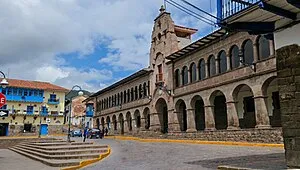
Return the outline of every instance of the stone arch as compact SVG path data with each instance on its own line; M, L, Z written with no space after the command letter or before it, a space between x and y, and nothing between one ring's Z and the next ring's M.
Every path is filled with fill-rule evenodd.
M180 85L180 78L181 80L180 71L179 69L176 69L175 72L175 87L179 87Z
M135 124L137 128L140 128L141 126L141 119L140 112L137 108L137 110L135 110L134 115L135 123L137 124Z
M235 106L239 120L239 124L241 128L255 128L256 124L255 105L254 99L254 95L252 90L251 87L245 84L241 84L234 88L232 95L235 105Z
M115 130L119 129L117 127L117 122L116 115L113 115L112 118L112 122L114 126L113 130L114 129Z
M230 65L231 67L230 66L231 69L238 68L240 65L239 51L239 47L237 45L233 45L230 49L230 61L231 61Z
M215 124L215 128L219 130L222 129L226 129L228 125L227 118L227 111L226 98L223 92L219 90L216 90L211 94L209 99L212 106L215 106L211 109L213 109Z
M182 85L185 85L189 83L188 80L188 67L186 66L185 65L182 69Z
M208 65L209 69L208 67L209 75L209 76L213 76L216 75L216 70L215 59L214 55L210 55L208 59Z
M258 59L261 60L268 58L269 58L270 54L270 43L268 39L263 35L261 35L257 37L256 42L258 55Z
M203 80L206 76L205 60L203 58L199 60L198 68L199 76L198 75L199 79L199 80Z
M197 131L201 130L204 130L205 128L205 114L204 101L200 95L197 95L193 97L190 104L192 108L193 110L194 108L195 120L196 129Z
M103 129L105 128L105 121L103 116L101 119L102 130Z
M167 103L164 98L159 98L156 103L155 106L156 111L158 115L159 120L161 127L161 132L164 133L168 133L168 108Z
M218 63L219 63L218 67L219 67L218 69L219 73L223 73L227 71L227 61L226 52L223 50L219 52L218 57Z
M149 129L150 127L150 109L147 107L146 107L143 112L143 114L145 122L145 129Z
M108 129L111 129L111 121L109 116L106 117L106 122Z
M126 114L126 119L129 132L130 131L132 131L132 120L131 113L128 111Z
M186 110L187 108L185 103L184 100L180 99L176 102L175 107L176 111L178 120L179 122L181 132L182 131L186 131L187 129L187 110Z
M279 94L277 78L276 76L272 76L266 80L265 81L262 86L262 93L265 98L265 101L267 108L270 121L270 125L273 127L281 127L281 119L280 102L280 98Z
M254 55L253 44L252 40L248 39L244 41L242 45L243 55L243 59L246 64L252 64L254 61Z
M190 79L191 83L195 82L197 79L197 67L195 63L193 63L195 62L191 63L190 67L189 71L190 69Z
M118 122L119 120L120 126L121 134L124 134L124 117L122 113L120 113L118 117Z

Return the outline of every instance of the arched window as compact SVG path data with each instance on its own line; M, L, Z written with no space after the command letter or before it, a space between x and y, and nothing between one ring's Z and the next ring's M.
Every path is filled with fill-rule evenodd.
M209 76L214 76L216 73L215 61L215 57L212 55L211 55L208 60L210 62L208 63L209 69Z
M147 96L147 88L146 81L143 85L143 90L144 96Z
M244 62L248 64L252 64L254 60L253 51L253 44L251 40L246 40L244 43L243 48L243 52Z
M123 97L125 98L123 100L125 104L127 101L127 96L126 89L123 94L125 95Z
M188 84L188 69L185 65L182 70L182 84L184 85Z
M135 91L134 89L135 95L135 99L133 100L137 100L138 98L138 88L139 87L135 86Z
M270 47L269 40L264 37L266 36L260 36L258 40L258 41L257 45L258 43L259 59L262 60L268 58L270 55Z
M206 76L205 63L204 59L200 59L199 64L199 80L203 80L205 77Z
M134 88L131 88L131 101L135 100L134 99Z
M130 101L131 97L131 93L129 88L127 91L127 95L128 99L127 97L127 102L130 102L131 100Z
M111 97L109 97L108 108L110 108L112 106L113 96Z
M139 88L139 92L138 90L139 94L139 99L143 98L142 97L143 92L142 94L142 92L143 88L142 90L142 85L140 83Z
M224 50L220 52L218 57L219 61L218 59L219 64L219 68L217 69L219 69L219 73L223 73L226 72L227 68L226 54Z
M120 104L123 104L123 92L121 92L120 97Z
M180 71L178 68L175 72L175 86L178 87L180 86Z
M238 46L234 45L233 47L232 45L230 52L231 68L235 68L239 67L240 63L239 54L239 50Z
M118 92L117 96L117 100L116 104L117 106L120 105L120 94Z
M191 83L196 81L197 80L197 76L196 78L197 74L196 76L197 68L195 63L192 63L190 67L190 77Z

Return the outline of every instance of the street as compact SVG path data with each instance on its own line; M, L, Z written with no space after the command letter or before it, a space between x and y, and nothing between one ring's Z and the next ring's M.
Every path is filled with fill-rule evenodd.
M177 144L179 143L145 143L133 141L121 141L109 139L94 139L95 143L108 144L111 146L112 151L111 155L100 162L91 165L83 169L87 170L106 169L110 170L115 169L145 170L160 169L216 169L220 165L227 165L241 167L248 167L256 169L285 169L284 156L284 150L280 148L258 147L229 146L217 145Z

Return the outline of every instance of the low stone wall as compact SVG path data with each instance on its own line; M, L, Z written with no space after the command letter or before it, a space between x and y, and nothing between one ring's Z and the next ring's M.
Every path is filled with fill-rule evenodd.
M180 132L176 133L171 133L165 134L157 133L149 131L143 131L138 134L133 135L135 136L145 138L158 138L179 139L190 139L208 141L225 141L244 142L265 143L276 143L281 144L283 143L282 130L281 128L272 128L270 129L253 129L231 130L227 130L205 131L201 131L193 133L184 133Z
M24 127L23 125L10 125L9 128L9 136L38 136L39 132L39 126L35 125L32 126L31 131L32 132L25 132L23 131ZM48 135L58 134L62 134L63 132L63 125L49 125L48 128Z

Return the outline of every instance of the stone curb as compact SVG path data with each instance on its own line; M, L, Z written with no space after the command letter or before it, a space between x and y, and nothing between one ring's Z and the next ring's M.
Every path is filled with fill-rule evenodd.
M253 170L249 168L235 167L230 166L220 165L220 167L219 165L217 169L220 170Z
M257 143L243 142L239 142L221 141L208 141L194 140L190 140L172 139L145 139L136 137L124 136L106 136L105 138L121 140L132 140L142 142L156 142L173 143L198 144L203 144L222 145L229 145L244 146L263 147L270 147L283 148L284 146L283 144L279 144L261 143Z
M111 149L109 145L108 144L108 148L107 152L99 155L99 158L92 159L88 160L84 160L80 162L80 164L76 166L67 167L60 169L63 170L76 170L91 164L102 160L110 155L111 151Z

